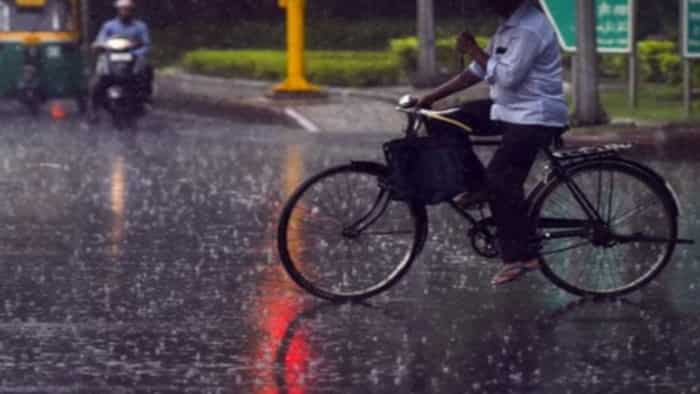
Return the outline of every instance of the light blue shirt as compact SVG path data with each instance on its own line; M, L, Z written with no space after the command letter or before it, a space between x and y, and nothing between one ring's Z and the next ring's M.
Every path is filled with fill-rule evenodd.
M148 26L143 22L136 19L127 24L123 23L118 17L104 23L96 39L96 43L103 43L113 37L120 37L127 38L142 45L131 52L137 56L144 58L147 56L150 49L151 41Z
M489 83L491 99L495 102L491 110L491 119L516 124L561 127L568 125L568 109L564 93L560 47L555 32L545 15L529 1L524 1L508 20L501 25L492 39L487 52L491 56L486 70L474 61L468 68L475 75Z

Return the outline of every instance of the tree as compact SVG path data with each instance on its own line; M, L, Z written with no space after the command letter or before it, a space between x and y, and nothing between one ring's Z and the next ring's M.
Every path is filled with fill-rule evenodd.
M417 83L420 85L431 85L435 79L437 74L436 51L435 20L434 4L433 0L417 0L417 25L419 44L418 67Z
M575 122L580 125L593 125L605 123L607 119L600 102L597 47L595 0L576 0L577 8L578 51L576 56L575 89Z

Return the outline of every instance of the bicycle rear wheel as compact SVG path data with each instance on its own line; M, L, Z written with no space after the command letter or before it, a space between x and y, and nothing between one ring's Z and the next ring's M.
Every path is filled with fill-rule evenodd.
M300 286L316 296L333 301L355 301L365 299L388 289L399 281L423 247L427 231L427 215L424 207L414 207L402 202L392 200L388 191L381 185L388 171L385 166L371 163L353 163L324 171L310 179L293 194L283 211L278 230L278 247L282 263L293 280Z
M675 248L678 229L676 204L673 196L659 180L641 168L619 160L608 160L581 164L570 170L571 178L600 216L601 220L591 220L565 180L557 179L548 184L533 205L533 215L542 244L543 274L557 286L571 293L582 296L620 296L639 289L655 278L669 262Z

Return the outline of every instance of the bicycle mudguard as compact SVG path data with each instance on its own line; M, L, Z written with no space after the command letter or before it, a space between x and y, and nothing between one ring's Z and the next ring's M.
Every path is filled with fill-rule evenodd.
M657 180L657 182L665 188L667 192L671 195L674 202L674 214L679 217L680 213L680 201L678 196L674 188L670 185L668 181L653 169L647 166L637 162L620 157L614 159L620 162L622 162L648 174L651 177Z
M610 155L606 157L594 160L586 160L563 164L563 168L569 171L574 171L581 167L588 165L600 163L611 162L623 164L644 173L657 181L660 186L664 188L671 197L674 202L673 213L677 218L680 214L680 205L678 195L672 187L662 176L652 169L640 163L614 155ZM550 183L558 179L552 172L548 172L545 178L535 186L529 194L527 200L529 207L532 207Z
M351 165L358 169L360 169L380 172L386 176L390 176L390 169L387 165L376 162L366 161L351 161ZM418 255L424 248L428 239L428 226L425 226L422 230L418 246ZM423 220L427 223L427 214L424 206L412 204L412 210Z
M382 173L388 176L390 171L387 165L378 162L364 161L351 161L351 165L352 165L359 169L374 170Z
M614 157L618 157L619 152L631 149L634 146L630 144L605 144L607 145L587 146L578 148L564 149L557 150L552 153L554 157L561 161L580 160L590 160Z

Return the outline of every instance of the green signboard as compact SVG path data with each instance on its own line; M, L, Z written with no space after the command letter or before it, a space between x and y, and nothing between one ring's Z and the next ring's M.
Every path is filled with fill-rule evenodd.
M688 58L700 58L700 0L683 0L683 8L682 12L683 24L683 46L684 56Z
M598 48L599 52L606 53L629 53L631 49L632 33L631 5L630 0L596 0ZM541 0L544 9L558 34L561 45L566 51L575 52L577 41L577 14L575 0ZM689 0L694 3L700 0Z

